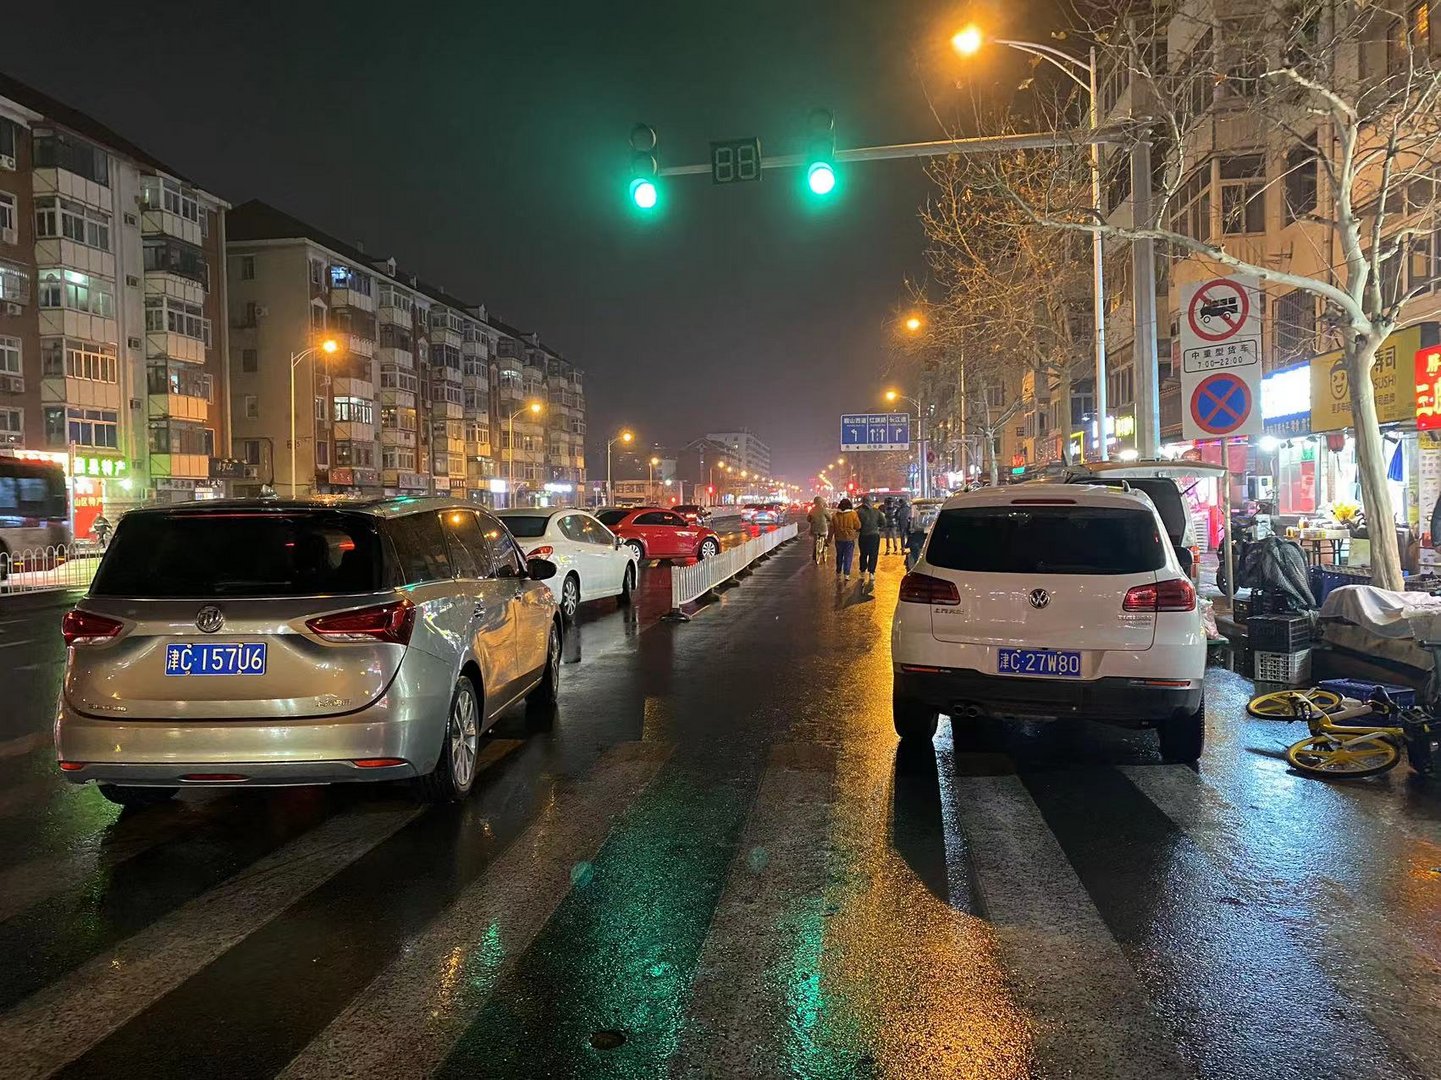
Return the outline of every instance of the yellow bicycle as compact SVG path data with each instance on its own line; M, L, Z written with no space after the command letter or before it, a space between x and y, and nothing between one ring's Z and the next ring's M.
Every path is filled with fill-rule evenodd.
M1427 710L1399 706L1378 686L1366 702L1347 699L1325 690L1282 691L1258 696L1247 704L1248 714L1263 718L1306 721L1311 735L1286 749L1285 756L1289 764L1303 774L1327 780L1361 778L1385 772L1397 765L1404 746L1413 769L1422 776L1431 773L1441 749L1436 733L1438 726Z

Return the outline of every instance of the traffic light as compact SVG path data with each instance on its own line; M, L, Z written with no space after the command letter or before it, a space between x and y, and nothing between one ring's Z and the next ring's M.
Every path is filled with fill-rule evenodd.
M834 166L835 142L833 114L828 109L818 108L812 110L809 119L809 132L806 157L806 180L809 191L816 196L825 197L831 194L838 182Z
M637 124L632 130L630 137L632 156L630 195L635 207L645 213L655 209L659 200L656 178L658 173L657 146L657 137L653 128L644 124Z

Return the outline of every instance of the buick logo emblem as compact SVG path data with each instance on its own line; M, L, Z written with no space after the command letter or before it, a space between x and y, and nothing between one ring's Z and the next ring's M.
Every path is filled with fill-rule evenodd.
M1044 588L1036 588L1029 593L1029 601L1032 607L1039 610L1047 607L1050 601L1050 595Z
M216 633L222 629L225 621L223 613L217 606L207 605L198 612L195 622L198 629L206 633Z

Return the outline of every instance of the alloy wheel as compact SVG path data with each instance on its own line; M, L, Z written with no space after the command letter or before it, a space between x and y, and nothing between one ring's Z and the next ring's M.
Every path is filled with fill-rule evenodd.
M463 791L468 788L474 776L478 748L479 730L475 696L467 681L458 690L451 713L449 734L452 778L457 789Z

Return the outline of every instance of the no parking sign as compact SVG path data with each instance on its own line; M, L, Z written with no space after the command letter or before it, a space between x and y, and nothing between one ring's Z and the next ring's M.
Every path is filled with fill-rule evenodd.
M1261 340L1265 295L1256 277L1232 275L1183 286L1181 292L1182 317L1180 331L1183 418L1183 438L1192 439L1258 435L1263 431L1260 404L1261 378Z

